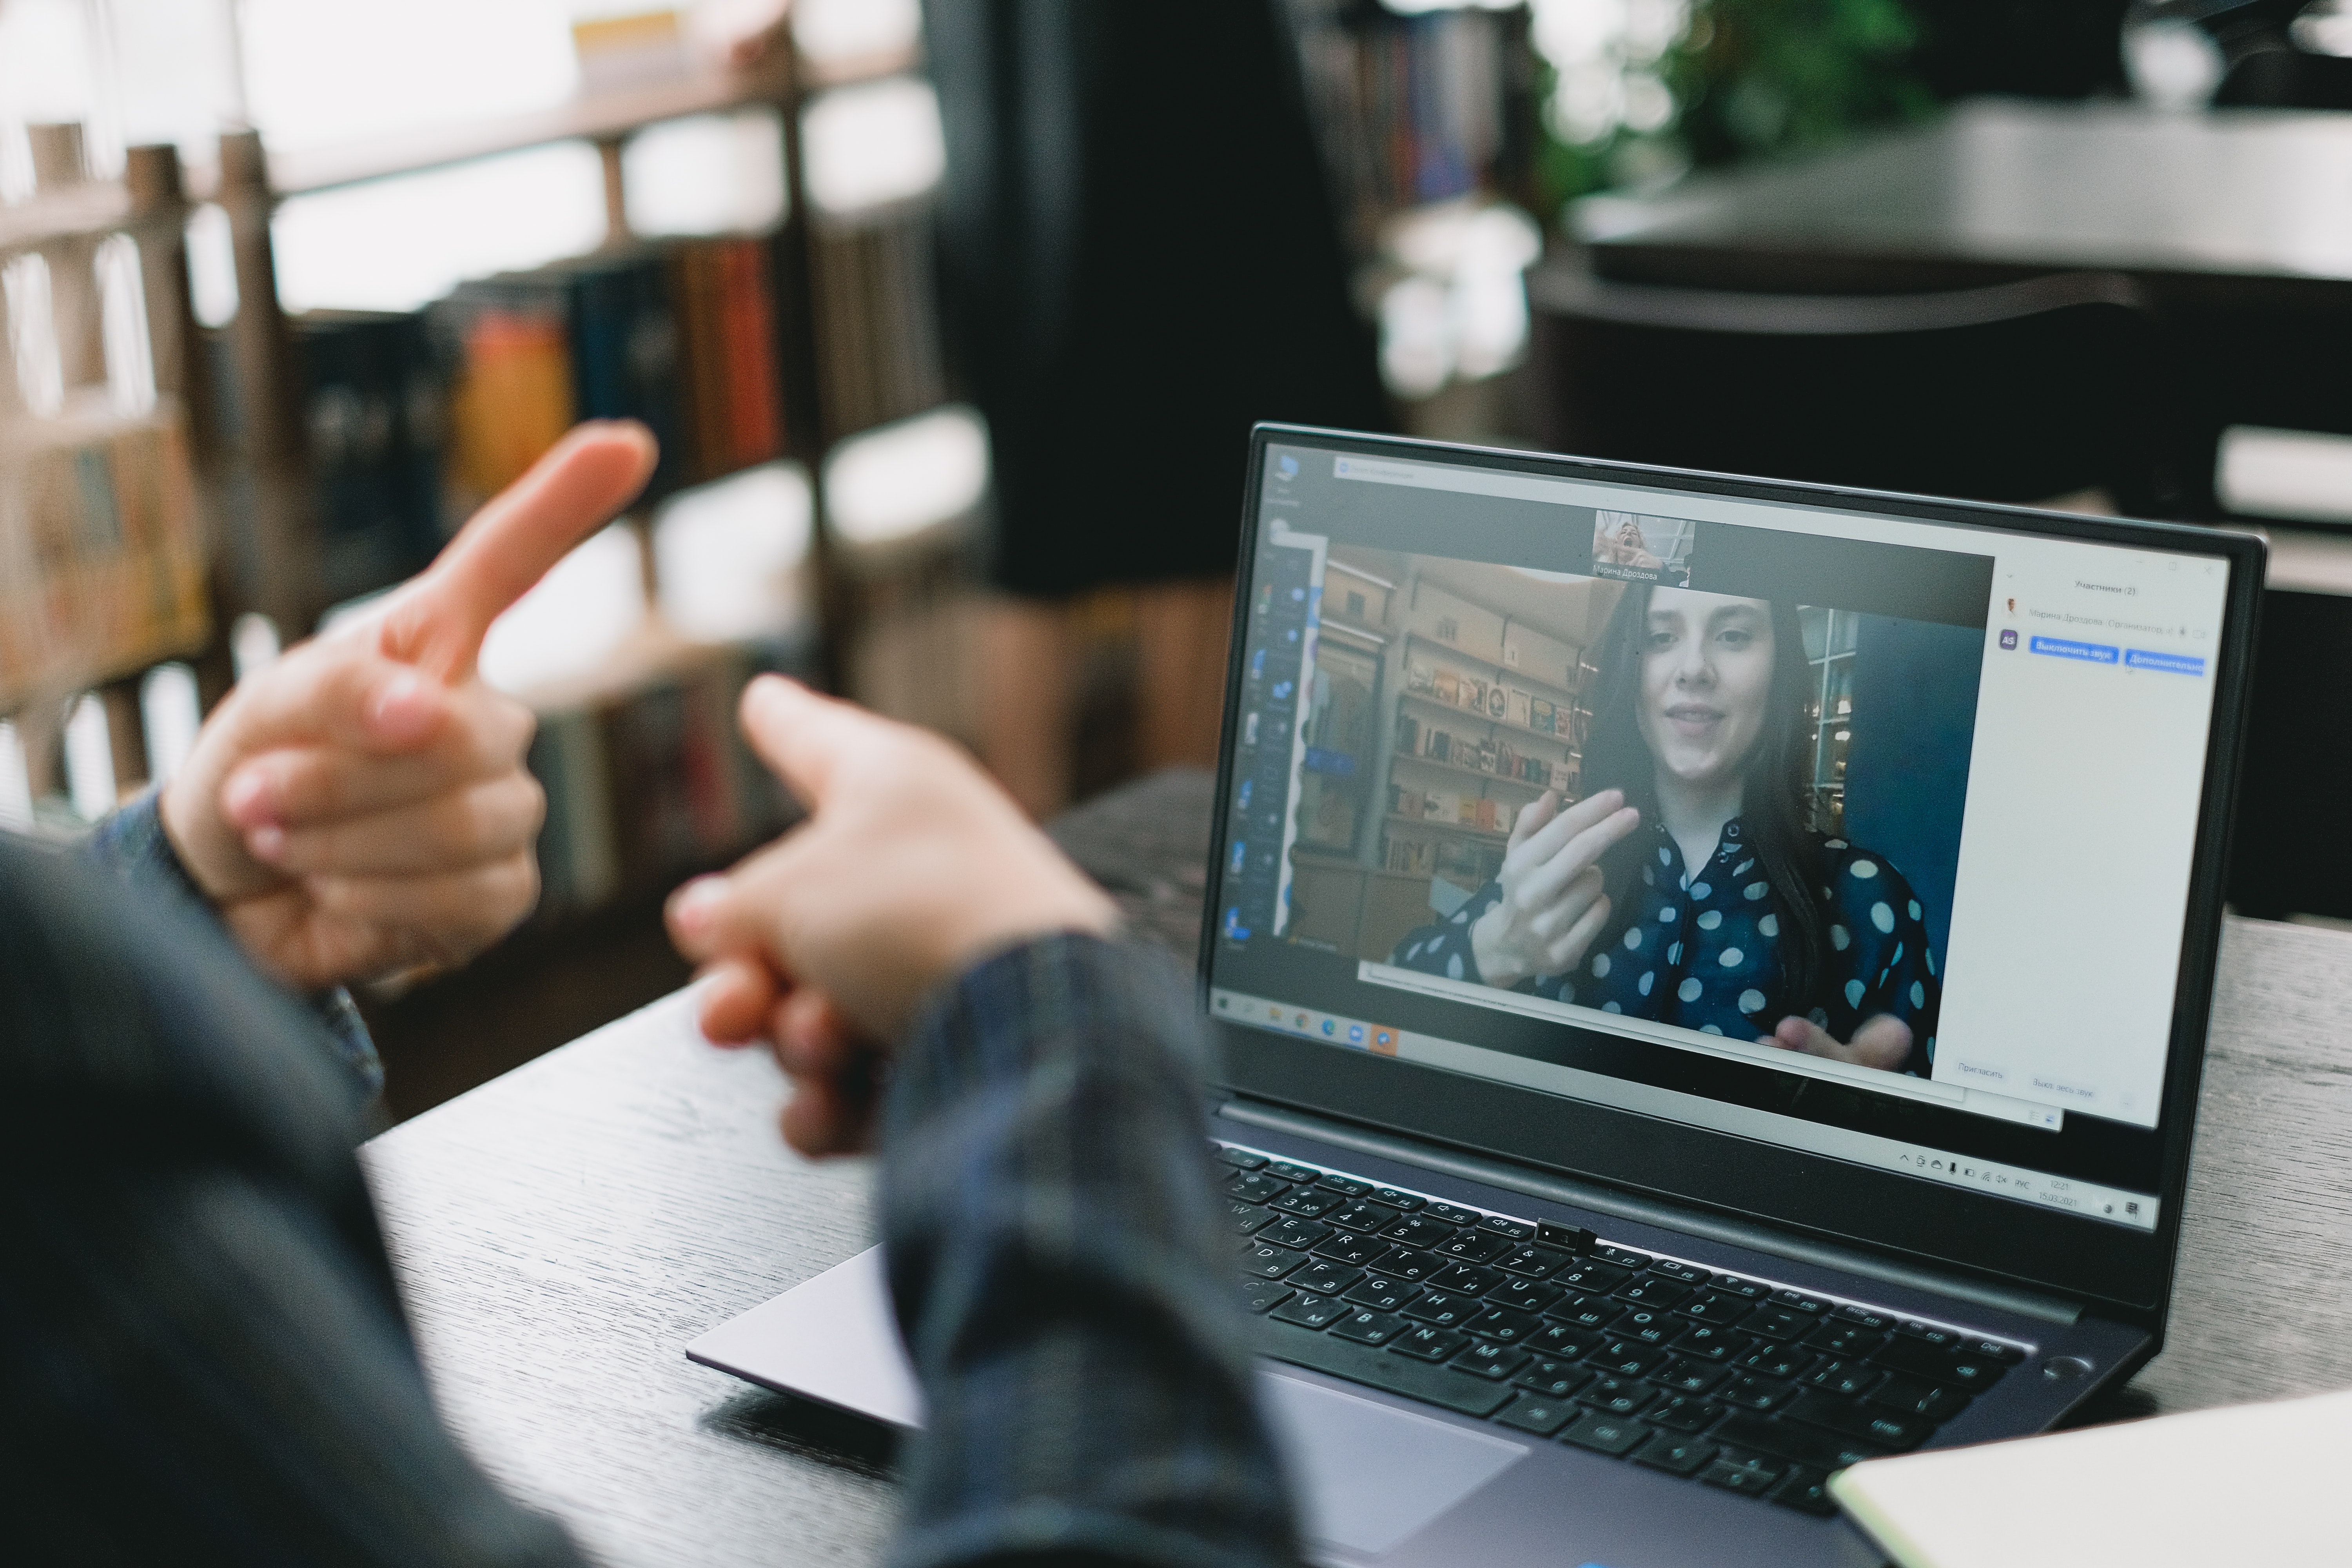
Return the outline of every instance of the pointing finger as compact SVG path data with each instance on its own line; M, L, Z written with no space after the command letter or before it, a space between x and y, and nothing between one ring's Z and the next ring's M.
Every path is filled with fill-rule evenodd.
M382 648L389 656L415 664L445 683L470 674L490 624L572 549L636 496L652 472L658 452L651 434L634 421L599 422L578 426L515 482L475 514L429 569L389 606L381 622Z
M1559 798L1557 792L1547 789L1536 799L1524 807L1517 816L1507 843L1507 853L1517 849L1531 836L1554 818L1559 807Z
M776 675L762 675L746 687L740 708L743 731L759 756L812 812L821 812L851 771L887 752L911 744L913 732L846 702L817 695L802 685Z

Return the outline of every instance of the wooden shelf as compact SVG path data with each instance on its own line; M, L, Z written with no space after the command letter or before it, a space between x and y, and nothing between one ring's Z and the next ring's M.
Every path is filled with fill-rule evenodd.
M1507 844L1508 833L1480 829L1441 821L1412 817L1392 812L1386 815L1386 820L1391 824L1444 833L1498 845Z
M1506 784L1538 795L1551 786L1548 784L1538 784L1527 780L1401 751L1393 753L1393 760L1484 781Z
M1527 735L1560 744L1572 755L1580 755L1580 751L1568 736L1517 724L1507 720L1495 719L1479 710L1461 707L1427 694L1408 691L1399 693L1401 700L1420 703L1436 711L1460 716L1469 721L1490 726L1496 730Z
M1449 644L1438 641L1419 632L1408 630L1403 634L1407 642L1418 644L1431 650L1495 672L1501 679L1499 683L1507 685L1515 681L1531 689L1540 689L1538 694L1551 695L1566 694L1571 700L1570 706L1580 695L1580 689L1551 682L1526 675L1515 668L1467 653Z

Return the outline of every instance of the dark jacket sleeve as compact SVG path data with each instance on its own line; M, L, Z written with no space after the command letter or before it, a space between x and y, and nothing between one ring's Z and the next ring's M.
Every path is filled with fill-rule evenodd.
M157 794L151 788L98 824L87 842L89 853L102 866L131 885L142 897L171 905L193 918L216 921L216 914L181 862L162 826ZM347 990L337 985L309 999L325 1026L323 1038L351 1074L362 1097L373 1098L383 1088L383 1069L368 1029Z
M140 895L77 855L0 837L0 1482L12 1560L86 1563L366 1563L530 1568L580 1561L560 1529L503 1498L458 1448L433 1411L354 1154L361 1109L313 1015L260 979L217 925Z
M956 984L908 1040L886 1103L883 1221L896 1310L929 1404L927 1428L910 1456L905 1524L892 1554L893 1568L930 1568L1046 1558L1204 1568L1267 1568L1297 1561L1286 1488L1260 1418L1247 1334L1205 1164L1201 1073L1206 1041L1188 990L1164 956L1067 935L1035 942L981 965Z

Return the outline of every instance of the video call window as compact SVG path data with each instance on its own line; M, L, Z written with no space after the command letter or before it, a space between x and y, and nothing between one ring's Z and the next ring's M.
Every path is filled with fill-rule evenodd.
M1427 976L1924 1078L1931 1073L1982 647L1982 627L1688 588L1695 524L1599 510L1591 576L1332 544L1326 557L1320 644L1307 703L1296 841L1281 936L1356 957L1370 980ZM1652 548L1640 559L1602 559L1603 541Z

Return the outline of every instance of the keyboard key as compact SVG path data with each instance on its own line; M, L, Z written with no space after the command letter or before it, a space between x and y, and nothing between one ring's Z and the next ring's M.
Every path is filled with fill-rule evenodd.
M1830 1359L1812 1371L1804 1381L1836 1396L1851 1398L1864 1394L1891 1374L1863 1362L1848 1359Z
M1644 1444L1653 1435L1650 1429L1640 1423L1611 1415L1603 1412L1589 1410L1573 1421L1559 1434L1561 1441L1618 1458Z
M1701 1438L1663 1431L1632 1455L1634 1462L1682 1476L1688 1476L1711 1461L1717 1452L1717 1445Z
M1530 1312L1539 1312L1564 1295L1559 1289L1517 1278L1509 1278L1485 1292L1486 1299L1496 1305Z
M1495 1269L1463 1264L1455 1264L1447 1268L1428 1281L1432 1289L1482 1296L1507 1278Z
M1318 1178L1318 1184L1324 1188L1351 1198L1362 1197L1371 1191L1371 1183L1334 1173L1325 1173Z
M1257 1170L1267 1164L1265 1157L1242 1150L1213 1144L1213 1156L1235 1169L1245 1172Z
M1595 1371L1605 1374L1633 1378L1643 1377L1651 1370L1670 1359L1664 1351L1635 1342L1618 1341L1612 1342L1587 1358L1588 1364Z
M1671 1348L1694 1360L1727 1362L1741 1354L1757 1342L1745 1334L1713 1324L1701 1323L1687 1326L1683 1332L1670 1342Z
M1941 1385L1955 1387L1975 1392L1996 1383L2007 1369L2000 1363L1969 1358L1932 1348L1916 1341L1900 1338L1892 1340L1870 1353L1869 1359L1877 1365Z
M1281 1212L1315 1219L1339 1206L1345 1201L1337 1194L1310 1188L1296 1188L1271 1201L1271 1206Z
M1549 1398L1564 1399L1592 1380L1594 1373L1567 1362L1538 1355L1521 1368L1513 1380L1516 1385Z
M1264 1171L1256 1171L1237 1175L1224 1184L1223 1190L1228 1195L1253 1204L1265 1203L1288 1191L1290 1184Z
M1575 1290L1604 1294L1612 1290L1632 1277L1632 1270L1608 1263L1592 1261L1576 1261L1569 1268L1556 1273L1552 1278L1553 1282Z
M1313 1248L1317 1256L1350 1267L1368 1268L1393 1249L1384 1239L1342 1232L1334 1235Z
M1752 1310L1752 1302L1738 1295L1709 1290L1675 1309L1678 1315L1698 1321L1726 1324L1736 1323Z
M1423 1208L1429 1201L1422 1196L1387 1186L1375 1186L1370 1194L1374 1200L1402 1211L1411 1212Z
M1318 1259L1286 1277L1286 1281L1297 1289L1318 1295L1338 1296L1361 1280L1365 1276L1363 1270L1348 1268L1326 1259Z
M1648 1255L1604 1245L1591 1248L1593 1256L1604 1261L1635 1271L1647 1269L1655 1260Z
M1906 1451L1918 1446L1933 1430L1934 1424L1919 1417L1903 1415L1879 1408L1852 1404L1814 1389L1801 1389L1784 1408L1787 1416L1895 1451Z
M1780 1480L1782 1472L1776 1468L1757 1468L1718 1459L1700 1472L1699 1479L1706 1483L1745 1495L1762 1496Z
M1323 1173L1314 1168L1286 1162L1274 1162L1265 1168L1274 1175L1284 1181L1294 1183L1313 1183Z
M1656 1391L1645 1383L1635 1379L1604 1374L1596 1378L1576 1394L1575 1399L1579 1403L1616 1416L1631 1416L1656 1399Z
M1699 1361L1678 1359L1650 1373L1650 1380L1666 1391L1686 1394L1703 1394L1721 1384L1730 1374L1727 1369Z
M1739 1358L1738 1363L1741 1368L1772 1378L1794 1380L1811 1369L1817 1358L1803 1348L1766 1342L1747 1355Z
M1245 1279L1243 1283L1243 1302L1246 1310L1254 1313L1264 1313L1289 1299L1296 1291L1276 1280Z
M1495 1267L1533 1279L1546 1278L1567 1262L1567 1255L1540 1246L1525 1245L1507 1252L1495 1260Z
M1388 1206L1357 1199L1324 1215L1328 1223L1346 1229L1361 1232L1378 1232L1401 1217L1398 1212Z
M1825 1353L1840 1357L1858 1359L1869 1357L1888 1341L1886 1335L1833 1319L1823 1321L1818 1329L1803 1340L1805 1344Z
M1913 1321L1905 1321L1898 1323L1894 1331L1897 1336L1920 1342L1939 1350L1958 1351L1969 1338L1959 1331Z
M1701 1432L1724 1415L1725 1407L1697 1396L1668 1394L1643 1413L1643 1419L1654 1426L1680 1433L1688 1434Z
M1465 1324L1465 1330L1475 1337L1511 1345L1522 1344L1537 1333L1540 1321L1532 1314L1504 1308L1494 1308Z
M1489 1214L1476 1222L1476 1228L1496 1234L1514 1241L1524 1242L1532 1241L1537 1232L1533 1224Z
M1393 1352L1428 1362L1448 1361L1469 1342L1466 1335L1428 1325L1420 1325L1409 1328L1387 1347Z
M1344 1300L1381 1311L1395 1311L1418 1297L1419 1288L1375 1272L1342 1294Z
M1432 1200L1422 1212L1435 1219L1457 1226L1473 1226L1483 1216L1479 1212L1451 1204Z
M1715 1394L1716 1398L1737 1408L1758 1412L1768 1412L1788 1403L1797 1391L1792 1384L1749 1373L1737 1377Z
M1896 1321L1894 1315L1851 1304L1839 1306L1832 1315L1836 1319L1855 1324L1869 1331L1881 1332L1891 1331Z
M1283 1321L1308 1328L1323 1329L1350 1310L1349 1305L1332 1298L1303 1293L1273 1310L1271 1316Z
M1369 1345L1381 1345L1407 1330L1406 1321L1391 1313L1360 1309L1348 1314L1330 1328L1329 1332L1339 1337Z
M1653 1276L1646 1276L1618 1289L1614 1294L1616 1299L1626 1302L1665 1310L1675 1308L1694 1294L1688 1286Z
M1233 1234L1244 1237L1250 1237L1279 1217L1270 1209L1238 1200L1231 1200L1227 1211L1227 1223Z
M1970 1395L1963 1391L1941 1388L1901 1373L1890 1373L1883 1383L1864 1397L1864 1404L1882 1406L1903 1414L1918 1415L1939 1425L1956 1416L1970 1404Z
M1759 1309L1738 1324L1744 1331L1761 1337L1776 1340L1796 1340L1816 1330L1816 1321L1796 1310L1775 1305Z
M1885 1451L1873 1445L1790 1420L1743 1412L1732 1412L1713 1434L1725 1443L1774 1456L1819 1469L1833 1470L1882 1455Z
M1590 1230L1552 1221L1538 1221L1537 1227L1537 1239L1569 1255L1586 1252L1598 1244L1598 1239Z
M1451 1239L1437 1245L1433 1249L1441 1256L1464 1263L1485 1264L1510 1248L1510 1244L1507 1238L1488 1233L1475 1230L1458 1234Z
M1664 1258L1654 1261L1650 1268L1651 1274L1692 1285L1704 1285L1713 1278L1709 1271L1684 1262Z
M1826 1300L1802 1291L1783 1288L1773 1291L1771 1299L1775 1304L1798 1312L1817 1316L1829 1310L1830 1304Z
M1616 1320L1609 1331L1614 1338L1661 1345L1684 1331L1686 1326L1682 1321L1651 1309L1631 1308Z
M1550 1436L1578 1414L1574 1406L1559 1400L1531 1394L1523 1394L1496 1417L1498 1424L1539 1436Z
M1406 1316L1435 1326L1452 1329L1460 1327L1488 1310L1483 1300L1458 1293L1425 1290L1420 1298L1402 1309Z
M1546 1309L1544 1315L1580 1329L1591 1330L1604 1329L1624 1315L1627 1310L1622 1305L1604 1297L1588 1296L1580 1297L1572 1294Z
M1771 1288L1764 1283L1732 1275L1717 1274L1710 1287L1712 1291L1734 1295L1751 1301L1761 1301L1770 1295Z
M1263 1244L1281 1246L1299 1250L1308 1250L1333 1234L1330 1226L1313 1221L1287 1215L1258 1234L1257 1240Z
M1488 1341L1473 1342L1455 1356L1450 1365L1475 1375L1495 1381L1507 1380L1531 1360L1527 1352L1515 1347Z
M1458 1227L1423 1215L1408 1215L1386 1226L1382 1234L1397 1245L1418 1248L1431 1247L1453 1237Z
M1279 1279L1307 1260L1306 1254L1285 1248L1257 1244L1244 1254L1242 1260L1242 1268L1245 1274L1266 1279Z
M1821 1472L1802 1468L1792 1468L1780 1482L1766 1494L1768 1500L1808 1513L1824 1517L1834 1516L1838 1510L1826 1490L1826 1476Z
M1545 1319L1535 1332L1523 1342L1531 1351L1565 1359L1580 1359L1606 1342L1604 1337L1596 1331Z
M1402 1247L1381 1258L1378 1265L1379 1271L1407 1283L1423 1284L1447 1265L1432 1253Z
M1374 1348L1268 1319L1260 1347L1275 1358L1481 1418L1492 1415L1514 1396L1511 1389L1393 1352L1412 1333L1410 1330L1385 1347Z
M1979 1337L1965 1339L1960 1348L1965 1355L2012 1365L2021 1361L2026 1353L2022 1348L1992 1339Z

